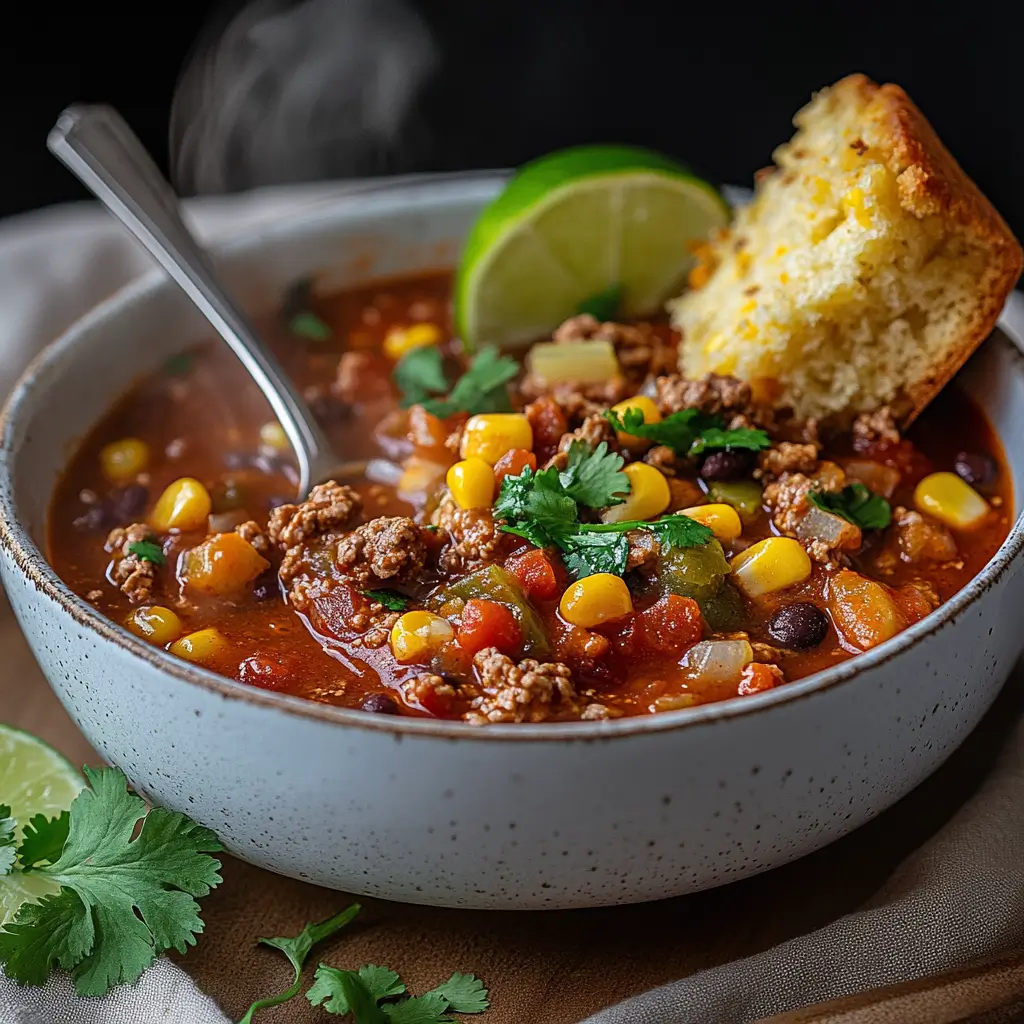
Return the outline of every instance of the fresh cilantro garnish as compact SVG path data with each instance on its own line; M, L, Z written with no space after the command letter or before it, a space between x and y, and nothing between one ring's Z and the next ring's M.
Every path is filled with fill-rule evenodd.
M128 552L137 555L141 560L148 561L158 566L163 566L166 562L166 558L160 545L154 541L144 540L130 543L128 546Z
M706 427L700 434L689 449L689 455L699 455L710 450L734 450L741 449L757 452L771 447L771 440L764 430L751 428L723 429L716 427Z
M890 505L885 498L871 491L862 482L855 482L848 485L838 492L810 491L807 496L809 501L818 508L838 515L862 529L884 529L890 524L892 516Z
M0 803L0 876L9 874L14 865L17 855L17 846L14 835L17 823L15 819L11 817L11 807Z
M288 329L293 335L317 342L329 341L332 337L332 331L330 326L314 313L307 311L295 313L288 322Z
M687 517L670 515L654 521L628 521L606 524L589 524L579 522L579 505L602 508L620 504L629 490L628 478L622 470L622 456L609 452L604 441L593 450L578 440L570 448L567 468L560 473L553 467L537 472L527 467L517 476L505 476L494 511L503 531L522 537L538 547L557 547L561 552L568 570L576 579L606 571L620 576L624 573L628 556L627 531L643 528L655 534L663 548L701 546L712 538L712 530Z
M448 382L445 375L442 354L436 346L423 346L410 350L395 366L392 373L394 380L403 393L401 405L404 409L415 404L422 404L434 396L446 393L448 389Z
M307 924L296 937L259 938L258 942L278 950L284 954L294 969L294 980L292 985L282 993L254 1001L238 1024L251 1024L254 1016L259 1010L282 1004L294 998L300 991L302 969L310 951L317 944L332 936L350 923L359 914L360 904L353 904L343 911L319 923Z
M387 611L402 611L406 609L411 599L394 590L386 589L370 590L364 592L364 596L374 602L381 604Z
M68 838L70 823L70 815L68 811L64 811L56 817L49 819L43 814L34 815L24 827L22 841L18 851L19 866L24 870L30 870L48 863L55 863L60 857Z
M519 373L519 365L514 359L500 354L496 348L488 347L480 350L467 369L456 382L447 399L432 399L422 403L427 411L443 419L458 412L470 414L507 411L511 408L507 385Z
M454 1020L449 1013L476 1014L484 1012L489 1006L488 993L482 982L472 974L455 973L446 981L423 995L402 998L408 991L396 972L374 965L364 965L356 971L338 969L322 964L317 969L314 983L307 994L309 1002L338 1017L351 1013L353 1024L445 1024Z
M598 320L603 322L611 320L616 316L624 293L624 289L621 283L615 283L580 303L577 308L577 314L590 314Z
M771 447L771 440L763 430L746 428L727 430L719 417L706 414L694 408L680 410L655 423L646 423L641 409L627 408L621 417L613 410L606 411L604 415L616 430L666 446L681 456L695 456L714 449L743 449L758 451Z
M87 786L72 802L66 843L56 862L32 871L60 885L60 892L22 906L15 919L0 929L0 960L7 975L22 984L43 985L55 964L72 972L79 995L103 995L116 984L135 981L157 955L173 948L183 954L203 927L196 900L220 883L219 862L209 855L223 848L213 832L179 813L156 807L147 813L143 800L126 790L126 777L116 768L86 769ZM59 818L49 822L38 817L37 843L49 843L46 832L62 828Z

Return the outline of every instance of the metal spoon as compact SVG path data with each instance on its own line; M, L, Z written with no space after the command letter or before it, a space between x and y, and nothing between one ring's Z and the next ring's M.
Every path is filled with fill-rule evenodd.
M75 105L65 109L47 138L48 148L154 256L227 343L263 392L294 449L299 469L298 498L304 499L314 484L362 471L366 463L341 462L301 396L247 319L220 284L208 257L182 221L176 196L137 137L114 109L101 105Z

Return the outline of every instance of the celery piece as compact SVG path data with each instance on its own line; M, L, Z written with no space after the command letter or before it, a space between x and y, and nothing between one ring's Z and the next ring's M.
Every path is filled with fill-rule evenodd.
M598 339L565 343L547 342L538 343L532 346L526 358L527 367L530 373L548 385L567 380L572 380L590 383L598 383L610 380L620 374L619 365L612 342Z

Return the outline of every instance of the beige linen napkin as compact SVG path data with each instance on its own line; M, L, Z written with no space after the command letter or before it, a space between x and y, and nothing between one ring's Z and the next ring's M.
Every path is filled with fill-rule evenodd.
M588 1024L672 1024L748 1021L956 967L1024 945L1024 725L1017 724L994 771L970 802L929 842L905 861L886 885L861 911L754 957L700 973L642 995L590 1017ZM100 209L86 203L52 208L0 224L0 392L6 392L30 356L81 313L151 264L148 257ZM0 1024L126 1024L164 1020L190 1024L223 1024L227 1019L177 966L161 960L134 986L126 986L101 999L77 1000L67 978L59 975L43 990L22 990L0 975ZM192 222L201 238L210 239L316 202L345 189L344 184L269 190L249 196L202 200L188 204ZM911 1018L891 1015L856 1018L877 1022ZM853 1020L847 1017L816 1015L803 1020ZM918 1016L916 1020L938 1024L939 1017Z

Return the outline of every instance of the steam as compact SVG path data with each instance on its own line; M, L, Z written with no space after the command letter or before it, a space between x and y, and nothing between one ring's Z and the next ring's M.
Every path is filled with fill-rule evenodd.
M255 0L232 18L217 38L196 50L179 83L171 111L171 171L177 189L184 194L220 193L273 184L406 171L427 142L415 116L417 102L438 61L436 46L424 22L401 0Z

